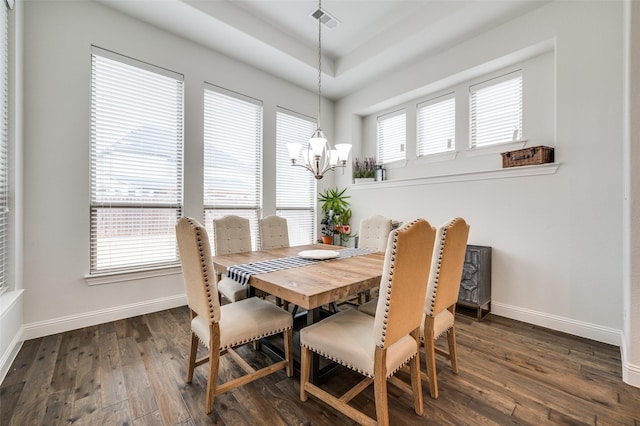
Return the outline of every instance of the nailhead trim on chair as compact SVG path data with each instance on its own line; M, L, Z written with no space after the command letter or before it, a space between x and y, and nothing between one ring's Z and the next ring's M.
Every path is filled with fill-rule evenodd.
M427 295L427 299L429 306L429 311L425 313L432 317L435 304L435 298L437 291L438 286L444 249L444 243L446 240L447 231L454 223L454 222L460 218L455 218L448 222L443 228L443 232L440 241L438 245L439 247L438 260L436 269L434 277L434 284L432 290L428 296Z
M301 345L304 347L324 357L342 365L354 371L369 378L374 378L373 375L358 368L342 360L308 345ZM397 366L393 371L387 373L387 377L394 375L398 371L408 362L415 357L416 354L413 354L404 361Z
M387 293L385 297L385 308L382 327L381 337L381 341L378 347L383 347L385 342L387 325L388 321L389 305L391 297L392 287L393 280L392 279L394 271L395 261L397 246L398 234L401 229L406 230L410 228L416 224L419 220L414 220L405 227L398 229L392 231L393 238L391 251L390 254L391 261L389 266L388 279Z
M260 339L264 337L268 337L277 334L282 333L287 330L292 329L292 327L281 328L270 333L265 333L251 337L247 339L241 340L236 341L225 346L220 348L220 350L224 350L236 347L237 346L252 342ZM208 349L210 344L199 339Z
M188 223L194 228L196 229L196 233L198 244L199 255L201 263L203 274L204 282L206 290L210 316L209 321L211 321L213 317L214 313L214 306L212 302L212 298L211 289L209 283L209 274L207 270L207 265L205 259L205 255L202 244L202 236L200 232L200 228L196 222L191 218L187 218Z

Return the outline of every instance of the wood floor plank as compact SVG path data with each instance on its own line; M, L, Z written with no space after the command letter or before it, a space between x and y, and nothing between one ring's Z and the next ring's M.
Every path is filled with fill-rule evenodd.
M101 385L100 381L99 358L98 327L89 327L81 330L78 345L78 364L76 374L74 399L82 399L100 393ZM100 401L99 395L97 400Z
M127 395L120 355L118 340L115 331L104 334L100 333L99 348L98 373L100 377L101 389L101 398L103 406L110 406L127 399Z
M27 373L21 395L17 403L9 425L23 425L40 424L46 410L46 404L53 374L62 338L62 334L56 334L42 338L37 355Z
M24 383L26 375L37 357L42 338L38 338L25 341L20 350L19 362L13 362L6 375L0 387L10 386L19 383Z
M216 397L213 414L204 414L207 365L197 367L192 384L185 383L190 317L186 306L24 342L0 389L0 425L78 424L155 426L184 425L353 425L352 421L313 397L304 402L299 400L299 378L289 378L281 371ZM391 424L414 425L627 425L640 426L640 389L621 382L621 360L619 348L512 320L491 315L481 322L457 315L460 374L453 374L449 362L436 356L440 397L436 400L429 397L427 383L423 382L425 415L420 417L413 412L412 397L389 385L389 411ZM340 395L360 380L362 376L340 366L321 386L334 395ZM373 389L369 388L352 400L352 405L371 416L375 415ZM246 345L237 352L257 369L272 362L268 357ZM228 356L223 356L220 369L220 383L243 373ZM397 374L403 381L408 377L404 371ZM447 342L440 338L438 347L445 347ZM199 348L199 356L206 355L206 349Z
M122 372L131 414L134 420L145 416L158 410L155 398L148 379L146 370L139 353L138 346L133 337L120 338L118 343L119 345L122 368Z
M66 424L72 421L73 397L73 388L63 390L49 394L46 403L46 410L42 420L42 425L59 425Z
M113 404L102 409L101 418L101 424L105 426L127 426L132 424L131 415L127 399Z
M190 416L183 402L178 388L178 384L172 375L166 373L165 365L162 358L162 353L156 348L155 343L151 338L138 343L145 368L163 423L167 425L172 425L183 421Z

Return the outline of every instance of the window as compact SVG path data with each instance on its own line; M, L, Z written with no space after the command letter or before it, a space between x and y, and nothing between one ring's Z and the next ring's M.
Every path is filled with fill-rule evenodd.
M405 159L406 127L406 112L403 110L377 117L378 155L378 163L384 164L395 161Z
M256 238L258 234L258 219L261 213L262 103L252 98L211 85L204 90L204 192L205 226L213 236L213 219L232 214L249 219L250 223L253 248L257 248Z
M523 139L522 124L523 120L522 85L522 72L518 71L498 78L475 85L470 87L470 105L471 141L471 147L479 147Z
M417 108L417 156L422 156L455 150L455 98L453 94L450 94L419 104Z
M8 177L8 118L7 114L8 108L8 49L9 45L8 40L9 35L8 28L8 6L3 0L0 9L0 107L2 112L0 115L0 294L4 293L8 288L8 231L9 213L8 194L9 190Z
M295 245L309 244L315 242L316 218L316 181L312 174L304 168L291 166L291 162L287 148L287 143L301 143L304 147L316 128L316 123L309 118L289 111L278 110L276 116L276 214L287 219L289 232L290 244Z
M175 223L182 213L183 91L183 77L175 73L94 47L92 53L91 153L90 274L120 272L179 265L175 234Z

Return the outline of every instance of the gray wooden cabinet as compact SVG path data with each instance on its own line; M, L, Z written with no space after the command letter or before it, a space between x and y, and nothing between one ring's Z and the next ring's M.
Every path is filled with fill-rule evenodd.
M480 320L490 312L491 294L491 247L486 246L468 245L466 251L465 259L458 299L458 304L464 307L471 308L476 310L476 317Z

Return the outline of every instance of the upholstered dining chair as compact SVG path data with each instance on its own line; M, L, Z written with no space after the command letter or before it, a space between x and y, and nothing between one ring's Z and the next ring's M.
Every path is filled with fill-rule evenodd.
M277 248L290 247L289 239L287 219L276 215L271 215L263 218L259 219L259 235L260 245L262 250L268 250ZM285 307L284 309L288 310L288 302L283 303L280 298L276 298L276 305ZM256 289L256 295L261 296L266 296L266 293Z
M358 233L358 248L372 249L385 252L388 236L392 229L392 220L380 215L374 215L369 217L362 219L360 223L360 227Z
M270 215L259 220L260 245L262 250L267 250L277 248L290 247L288 231L287 219L276 215Z
M301 375L300 396L302 401L306 401L309 393L360 424L389 424L387 380L413 395L415 413L423 415L423 406L419 359L419 333L435 237L435 231L425 219L419 219L389 233L380 288L380 294L375 317L351 309L342 311L319 322L300 330L301 354ZM338 398L309 382L311 351L341 364L365 376L364 380ZM372 383L374 384L376 421L347 403ZM407 362L410 366L411 387L393 376Z
M235 215L228 215L221 218L213 220L214 240L214 250L216 255L228 254L246 252L252 251L250 224L249 220ZM248 294L248 286L243 285L225 276L221 276L218 281L218 292L230 302L235 302L247 298Z
M221 306L218 298L216 276L213 270L210 245L206 229L193 218L181 218L176 225L176 231L184 283L191 315L191 337L186 382L192 383L194 368L209 361L209 373L207 377L206 405L205 410L208 415L212 412L215 398L218 395L282 369L291 377L292 373L292 334L293 320L289 313L269 302L254 297ZM279 333L283 333L285 354L285 359L257 370L253 368L235 352L233 348ZM246 372L243 376L218 384L218 376L220 357L226 353ZM209 349L209 355L199 360L195 360L199 341Z
M389 234L393 228L392 220L381 215L372 215L361 220L358 235L358 248L369 249L384 252L386 249L387 240ZM368 290L358 295L358 304L370 301L371 297L371 291Z
M429 382L431 398L438 399L437 377L435 355L436 353L450 360L453 374L459 374L455 333L455 311L464 264L469 231L469 226L463 218L455 218L438 229L430 275L424 307L423 323L420 335L424 346L427 375L422 377ZM448 345L448 353L435 347L436 339L445 334L447 335Z

